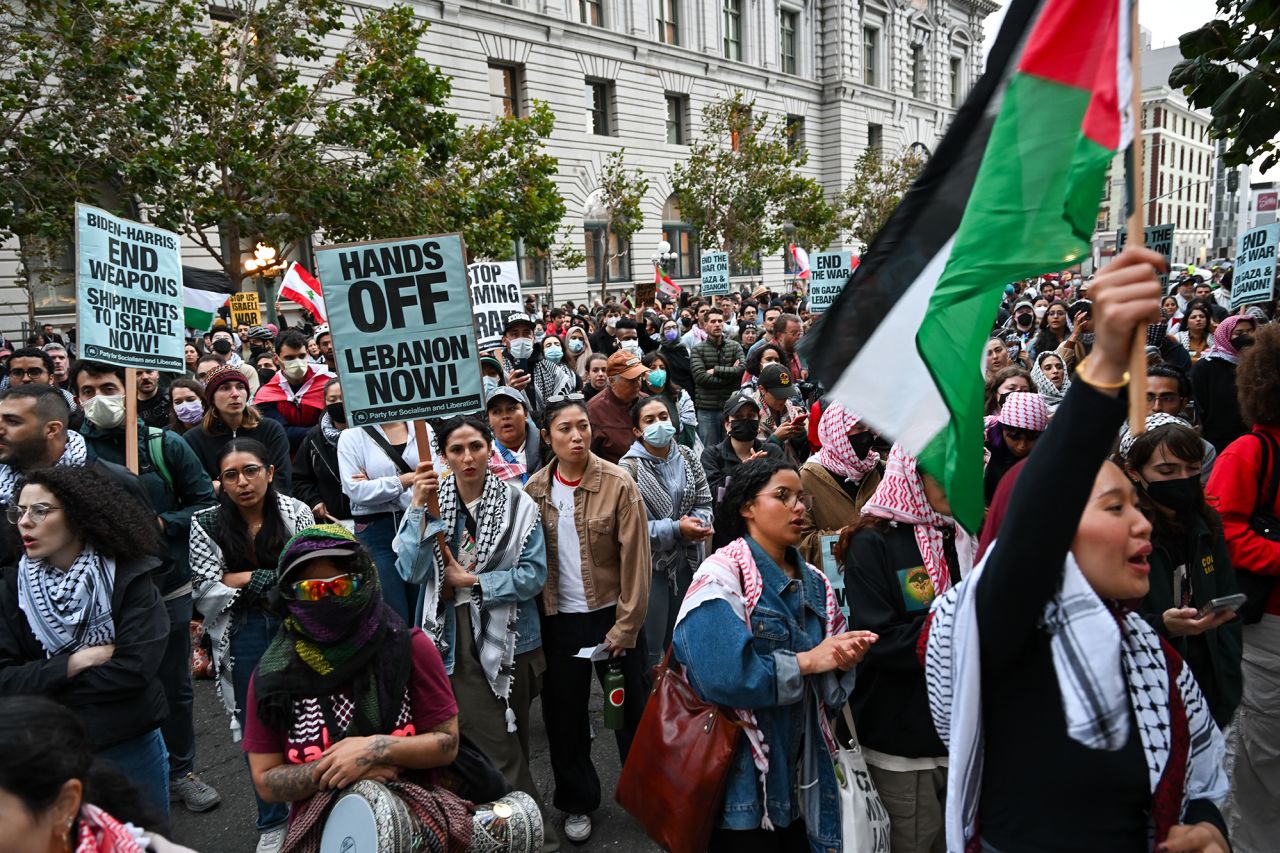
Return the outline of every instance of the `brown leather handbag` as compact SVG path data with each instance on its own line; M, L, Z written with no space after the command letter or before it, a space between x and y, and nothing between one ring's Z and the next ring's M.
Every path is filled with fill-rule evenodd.
M704 853L714 826L721 812L730 764L743 728L723 707L701 700L672 662L669 648L661 664L654 670L652 690L620 776L615 798L639 823L652 840L671 853Z

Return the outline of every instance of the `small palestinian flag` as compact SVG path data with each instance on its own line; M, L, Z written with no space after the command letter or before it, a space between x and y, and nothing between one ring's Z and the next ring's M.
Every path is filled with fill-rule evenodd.
M983 349L1007 283L1069 266L1088 255L1108 163L1132 141L1130 37L1130 0L1012 0L986 69L932 158L862 258L862 263L805 347L812 371L848 408L919 457L922 468L944 484L955 519L974 532L983 518Z
M657 291L673 298L679 298L682 291L681 287L673 282L671 278L663 271L655 265L655 277L654 284Z

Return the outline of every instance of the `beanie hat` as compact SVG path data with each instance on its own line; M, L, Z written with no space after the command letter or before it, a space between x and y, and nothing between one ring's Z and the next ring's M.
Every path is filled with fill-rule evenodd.
M205 399L206 405L212 406L214 394L217 388L228 382L239 382L245 385L247 391L249 386L246 377L238 369L224 365L211 372L207 377L205 383Z
M1047 428L1049 421L1048 409L1039 393L1027 392L1011 392L1007 396L996 420L1002 425L1014 428L1019 428L1035 432L1042 432Z

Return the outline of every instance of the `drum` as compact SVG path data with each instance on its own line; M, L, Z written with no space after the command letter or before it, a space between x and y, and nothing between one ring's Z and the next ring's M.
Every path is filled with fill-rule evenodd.
M542 816L536 803L529 794L519 791L514 791L492 803L477 806L473 821L473 838L469 853L494 853L498 851L509 851L513 853L537 853L542 849L544 835Z
M405 853L414 849L419 839L418 824L402 800L381 783L365 779L349 787L334 804L326 820L320 844L320 853Z

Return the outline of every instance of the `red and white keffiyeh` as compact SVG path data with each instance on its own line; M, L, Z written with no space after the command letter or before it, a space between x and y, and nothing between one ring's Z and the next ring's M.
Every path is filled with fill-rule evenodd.
M143 853L144 849L129 828L98 807L86 803L81 806L79 814L79 830L76 841L75 853Z
M823 412L818 424L818 436L822 446L817 457L819 464L832 473L858 483L876 467L879 461L879 454L870 450L865 458L859 458L852 448L849 436L850 431L859 424L860 419L840 404L833 402Z
M1004 426L1038 432L1043 432L1049 425L1049 412L1044 400L1040 394L1032 392L1012 392L1007 395L996 420Z

